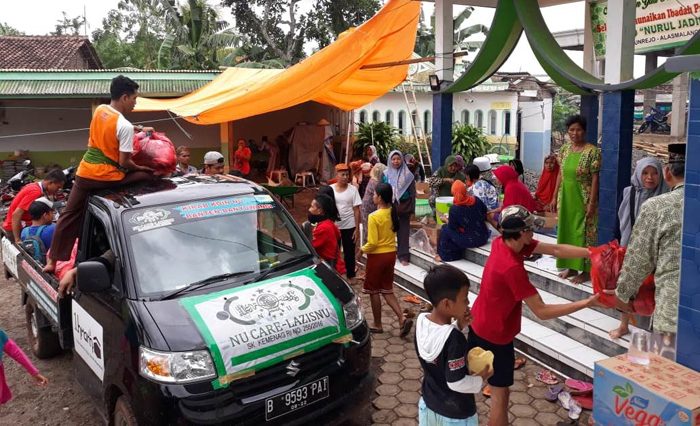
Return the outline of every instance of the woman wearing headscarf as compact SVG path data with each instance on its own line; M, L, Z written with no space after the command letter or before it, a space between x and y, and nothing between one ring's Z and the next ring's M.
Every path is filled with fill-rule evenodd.
M663 178L663 165L659 160L653 157L646 157L637 162L631 181L631 185L623 190L622 200L618 212L618 228L616 233L621 246L628 246L633 228L643 203L649 199L668 192L668 186ZM629 333L629 313L622 312L620 322L620 327L609 332L611 339L616 339Z
M552 211L559 209L558 231L557 240L559 244L568 244L580 247L597 246L599 178L601 159L601 152L597 147L586 142L585 137L587 123L585 117L575 114L567 119L566 126L570 142L562 145L559 155L559 163L561 167L561 172L558 177L555 193L559 195L552 200ZM590 261L586 259L557 259L557 267L567 269L560 274L560 278L571 278L572 283L579 284L590 280Z
M377 148L373 145L368 145L365 151L364 161L368 162L373 166L379 162L380 162L380 160L377 153Z
M456 160L459 166L459 167L458 171L462 173L465 167L465 162L463 156L459 155L455 155Z
M369 214L375 211L377 207L373 200L376 185L382 181L384 172L387 168L385 164L379 163L371 168L369 184L367 184L360 208L362 221L362 244L366 243L367 239L367 226Z
M397 206L397 211L400 223L398 235L398 245L397 256L401 263L405 266L409 265L410 256L409 252L410 218L415 210L415 205L416 193L414 176L410 171L404 161L402 153L397 150L393 150L390 154L388 159L387 168L384 173L384 180L392 186L394 198L393 199Z
M461 259L464 250L481 246L487 243L491 232L486 228L487 209L484 203L477 197L468 195L466 185L460 181L455 181L452 186L451 191L454 198L453 204L450 208L448 217L442 219L447 224L442 227L437 246L438 254L434 260L439 261L453 261Z
M518 159L511 159L509 162L509 166L514 169L517 173L518 175L518 179L523 182L525 182L524 173L524 167L522 162Z
M538 203L538 210L543 211L547 211L551 208L551 204L555 196L556 182L560 172L559 164L555 155L548 155L544 161L543 171L538 183L537 189L535 193L535 199Z
M504 188L504 200L501 209L513 205L520 205L526 208L528 211L533 212L537 209L537 204L525 184L519 180L517 172L509 166L504 165L495 170L494 174Z
M443 166L439 167L431 177L427 181L431 189L431 193L429 201L431 208L435 211L435 199L438 197L447 196L451 196L451 187L455 180L466 182L466 178L464 174L459 171L459 165L456 157L451 155L446 158Z

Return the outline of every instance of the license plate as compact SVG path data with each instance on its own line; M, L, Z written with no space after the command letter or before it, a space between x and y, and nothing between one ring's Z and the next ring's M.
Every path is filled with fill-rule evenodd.
M329 378L327 376L323 378L275 396L265 400L266 414L266 420L268 421L304 407L329 397Z

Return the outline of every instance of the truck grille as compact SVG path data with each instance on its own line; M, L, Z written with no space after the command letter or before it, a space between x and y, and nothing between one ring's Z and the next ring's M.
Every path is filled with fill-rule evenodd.
M336 344L329 344L312 352L301 355L292 359L298 364L298 373L293 377L288 374L287 367L292 360L284 361L258 372L253 376L233 382L225 391L220 391L202 398L192 397L181 400L182 407L188 411L203 413L222 410L227 412L226 407L233 404L238 405L239 409L233 411L245 410L241 400L259 395L277 388L290 385L297 382L303 383L328 374L340 367L337 363L342 356L343 346Z

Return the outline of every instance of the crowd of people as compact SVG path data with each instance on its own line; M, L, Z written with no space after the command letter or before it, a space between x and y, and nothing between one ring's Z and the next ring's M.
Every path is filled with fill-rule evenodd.
M449 156L430 177L412 155L395 150L381 163L374 146L367 147L364 158L352 163L335 165L335 183L321 188L311 203L305 228L318 255L354 284L363 278L363 292L370 296L372 316L369 326L372 333L383 333L381 298L395 313L402 338L410 333L415 321L402 311L393 290L395 264L409 265L410 220L415 212L418 182L426 181L431 191L430 206L444 224L437 242L437 262L459 260L466 249L485 245L496 234L483 274L480 290L472 309L468 305L469 279L459 270L444 263L429 270L423 283L433 310L416 318L416 347L425 375L419 409L421 425L438 421L477 425L474 395L488 382L491 399L490 425L506 425L508 420L509 387L513 384L516 361L513 341L520 331L523 301L536 317L546 321L592 306L602 307L596 294L584 300L558 305L546 304L528 278L523 261L536 254L555 256L563 278L579 284L590 279L590 248L597 245L599 176L601 163L601 150L585 141L586 119L575 115L566 121L570 142L563 145L557 155L546 156L536 192L531 193L523 181L524 168L518 159L494 169L488 157L478 157L468 165L460 155ZM3 226L7 236L28 249L47 254L45 272L53 273L57 262L68 260L82 228L88 196L94 191L153 178L152 170L132 162L134 132L154 130L130 124L122 115L134 108L139 85L122 75L112 80L110 104L97 107L91 123L87 152L80 163L68 202L55 226L55 196L67 180L61 171L50 171L41 182L26 185L14 198ZM656 306L653 316L653 330L663 333L677 332L681 229L685 165L685 145L671 145L668 166L651 157L638 161L629 186L623 192L618 213L618 238L627 251L616 291L611 291L622 314L620 327L609 334L614 340L627 333L632 301L643 282L654 279ZM224 155L215 151L206 153L201 171L190 165L191 153L187 147L178 147L176 176L222 174L225 167ZM467 351L475 346L494 353L493 369L468 374ZM42 386L46 381L1 330L0 349L19 361ZM539 213L557 214L557 245L538 241L533 234L545 224ZM242 138L234 154L233 173L243 176L250 174L251 150ZM447 214L436 212L437 197L453 197ZM0 363L0 404L10 398ZM357 249L367 257L364 276L358 276Z

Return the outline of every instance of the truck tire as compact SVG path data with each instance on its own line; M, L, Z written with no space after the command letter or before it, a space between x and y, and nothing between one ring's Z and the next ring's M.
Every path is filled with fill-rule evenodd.
M37 327L40 322L38 316L43 314L38 310L33 302L29 301L25 306L26 322L28 336L34 355L41 359L51 358L61 351L58 333L53 332L52 327Z
M137 426L137 421L134 415L131 407L128 401L124 396L120 396L117 400L114 411L114 426Z

